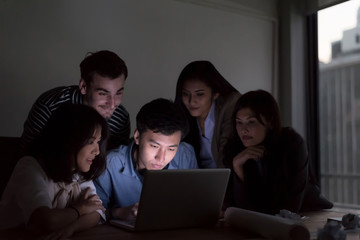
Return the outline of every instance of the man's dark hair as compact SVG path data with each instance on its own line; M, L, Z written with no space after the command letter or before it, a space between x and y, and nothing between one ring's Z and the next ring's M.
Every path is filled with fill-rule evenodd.
M139 131L140 135L147 130L150 130L154 132L159 132L167 136L172 134L177 131L181 131L182 138L187 134L188 130L188 123L183 111L180 106L167 99L159 98L146 104L141 108L136 117L137 130Z
M107 77L111 79L115 79L123 74L126 80L128 74L127 67L125 63L118 55L113 52L107 50L104 50L89 54L80 64L81 77L87 85L91 84L94 74L96 73L103 77Z

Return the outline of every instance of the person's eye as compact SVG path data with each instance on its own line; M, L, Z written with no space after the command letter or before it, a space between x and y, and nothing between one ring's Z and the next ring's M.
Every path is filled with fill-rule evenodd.
M94 140L89 140L88 143L90 145L94 143Z
M121 92L117 92L116 95L120 95L119 96L123 94L122 90Z
M204 93L198 93L196 94L199 98L200 97L204 96Z
M241 125L244 124L240 121L236 121L236 125Z
M151 144L149 145L153 148L159 148L157 145Z
M99 95L102 96L106 96L106 93L102 92L99 92Z
M190 95L188 93L184 92L182 92L182 96L184 97L188 97Z
M172 152L177 150L175 149L177 148L169 148L169 151L173 151Z
M249 123L251 125L253 125L257 124L258 121L256 120L250 120Z

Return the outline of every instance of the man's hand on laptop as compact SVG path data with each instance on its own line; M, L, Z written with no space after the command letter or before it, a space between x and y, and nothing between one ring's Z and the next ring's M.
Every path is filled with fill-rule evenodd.
M135 218L136 218L138 209L138 203L134 203L136 204L126 207L118 208L114 208L112 211L112 216L113 218L117 218L127 220L131 220Z

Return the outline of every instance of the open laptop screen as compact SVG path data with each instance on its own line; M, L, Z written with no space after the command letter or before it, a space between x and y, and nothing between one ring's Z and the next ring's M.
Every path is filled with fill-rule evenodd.
M146 171L141 195L139 205L138 214L135 223L135 231L139 231L161 229L167 229L206 226L216 224L223 202L230 173L230 169L217 169L202 169L158 170ZM119 220L111 220L112 224L119 226Z

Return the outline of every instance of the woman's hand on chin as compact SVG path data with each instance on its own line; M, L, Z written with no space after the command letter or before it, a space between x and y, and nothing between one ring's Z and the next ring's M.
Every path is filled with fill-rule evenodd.
M245 149L236 155L233 159L233 168L238 177L242 180L244 179L243 169L243 165L250 159L258 160L262 158L264 154L265 149L264 146L260 145L256 145L258 146L251 146Z

